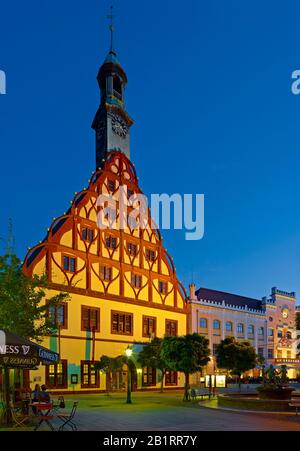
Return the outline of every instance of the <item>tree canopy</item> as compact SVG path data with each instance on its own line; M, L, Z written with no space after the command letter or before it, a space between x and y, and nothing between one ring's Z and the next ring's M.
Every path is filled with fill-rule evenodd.
M185 375L185 391L184 400L188 400L189 380L189 375L199 371L209 362L210 358L209 342L208 339L195 333L180 337L165 337L162 343L161 351L161 355L169 369L176 371L183 372Z
M216 348L216 361L219 368L225 369L236 375L240 378L241 374L246 371L253 369L257 363L257 355L255 349L249 341L239 341L232 337L227 337L218 344Z
M161 371L161 391L163 391L163 386L164 378L167 367L167 362L163 358L161 352L162 345L163 339L156 337L150 342L144 345L143 349L139 352L138 359L137 359L143 368L148 367L157 369Z
M47 304L43 302L46 296L47 280L47 275L27 277L22 271L22 265L20 259L15 255L6 254L0 257L0 329L4 329L26 338L34 339L39 342L42 336L53 333L56 328L48 314L49 307L60 303L69 299L69 295L65 293L59 293L53 297L47 298Z

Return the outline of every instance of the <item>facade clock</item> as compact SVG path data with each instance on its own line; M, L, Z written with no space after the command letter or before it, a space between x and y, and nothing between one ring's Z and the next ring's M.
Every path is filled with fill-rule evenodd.
M281 312L282 316L284 319L288 318L289 314L289 309L287 307L283 307Z
M121 117L114 113L110 113L110 115L112 123L112 128L113 132L123 138L127 138L126 137L128 133L128 126L125 122Z

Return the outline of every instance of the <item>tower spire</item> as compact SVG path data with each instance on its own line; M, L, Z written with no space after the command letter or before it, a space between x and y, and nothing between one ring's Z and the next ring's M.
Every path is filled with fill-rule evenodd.
M111 52L115 53L113 44L114 44L113 40L114 36L114 30L115 32L114 23L114 18L116 17L113 13L113 6L110 6L110 13L107 17L110 21L109 29L110 31L111 39L110 48L110 52Z
M110 21L109 29L111 35L110 50L99 70L97 77L101 95L100 104L93 121L92 126L96 134L96 169L102 166L108 152L118 150L122 152L130 159L130 127L134 123L126 111L125 104L125 87L127 83L127 76L120 63L114 48L114 21L113 6L110 6L110 13L107 17Z

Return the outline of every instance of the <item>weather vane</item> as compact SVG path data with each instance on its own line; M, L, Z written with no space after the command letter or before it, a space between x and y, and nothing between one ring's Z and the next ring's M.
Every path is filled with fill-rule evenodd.
M110 9L110 14L106 17L110 20L110 24L109 28L111 33L111 46L110 51L113 51L113 34L115 30L114 27L114 18L116 17L113 13L113 6L111 6Z

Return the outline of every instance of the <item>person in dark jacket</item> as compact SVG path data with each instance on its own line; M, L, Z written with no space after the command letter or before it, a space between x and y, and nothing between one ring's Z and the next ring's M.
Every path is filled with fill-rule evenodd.
M46 385L43 384L41 387L41 391L39 395L39 400L40 402L44 402L46 403L50 402L50 395L47 391L47 389Z

